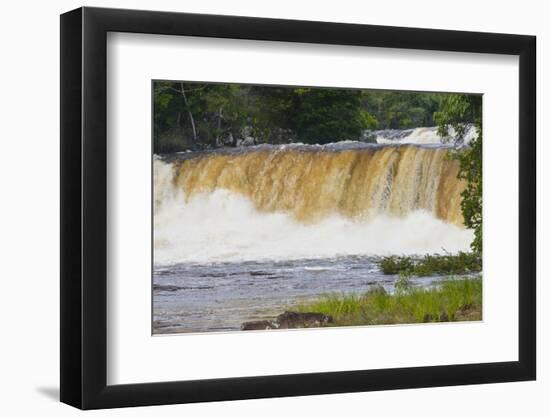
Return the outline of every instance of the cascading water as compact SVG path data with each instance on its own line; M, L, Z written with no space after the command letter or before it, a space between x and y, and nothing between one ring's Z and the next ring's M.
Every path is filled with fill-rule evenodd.
M451 148L440 145L372 145L354 142L329 145L263 145L246 148L197 153L186 153L154 159L154 323L155 333L237 329L243 321L268 316L283 309L296 298L314 296L324 292L364 291L367 285L378 283L392 291L393 280L381 274L375 261L377 255L438 253L467 250L473 236L472 231L463 227L460 203L464 183L457 179L458 163L447 156ZM432 280L425 279L419 284L428 286Z
M460 144L467 145L477 136L477 129L472 124L466 128L463 138L458 139L455 130L451 127L449 127L449 135L447 138L443 138L439 135L437 127L422 127L411 129L402 130L396 129L390 129L374 131L370 133L375 137L377 144L437 144L459 142Z
M448 158L448 149L413 146L356 147L351 149L299 146L263 146L236 152L213 152L165 162L157 158L154 162L155 232L155 263L189 261L224 261L254 259L277 259L357 254L419 253L467 249L472 233L462 227L460 196L465 184L457 178L457 162Z

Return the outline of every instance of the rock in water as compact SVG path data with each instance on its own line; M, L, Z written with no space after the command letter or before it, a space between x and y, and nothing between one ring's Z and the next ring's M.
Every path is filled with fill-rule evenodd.
M266 320L263 320L259 321L254 321L246 322L241 325L241 330L268 330L277 328L274 323L274 322Z
M183 288L178 286L172 285L167 285L153 284L153 291L164 292L173 292L181 289Z
M245 322L241 326L241 330L259 330L282 329L310 328L327 326L328 324L333 322L333 318L331 316L320 313L308 312L303 313L299 312L286 311L278 316L275 320L266 320Z
M377 284L374 285L369 289L368 294L375 294L386 295L387 293L383 286L377 283Z
M278 328L289 329L298 328L321 327L325 326L333 322L333 318L331 316L320 313L312 312L307 312L303 313L299 312L286 311L278 316L276 320L279 325Z

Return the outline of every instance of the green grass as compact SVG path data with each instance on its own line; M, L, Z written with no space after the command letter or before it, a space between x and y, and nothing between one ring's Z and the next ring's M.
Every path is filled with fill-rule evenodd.
M398 256L390 256L382 258L379 263L381 269L384 274L403 274L421 276L438 275L457 275L481 272L482 268L481 255L471 252L460 252L455 255L446 254L444 255L426 255L422 257Z
M376 287L372 290L361 295L348 294L332 294L326 295L314 301L296 306L296 311L305 312L318 312L332 316L334 321L331 326L369 325L453 321L481 320L482 302L482 282L481 277L468 279L449 279L436 286L427 289L414 287L393 294L389 294L380 287Z

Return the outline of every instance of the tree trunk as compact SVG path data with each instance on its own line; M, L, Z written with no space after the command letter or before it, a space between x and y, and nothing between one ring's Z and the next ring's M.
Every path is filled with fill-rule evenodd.
M233 147L237 147L238 137L234 129L231 129L230 132L231 142L231 146Z
M220 135L221 127L222 113L223 107L220 107L218 113L217 129L216 142L216 146L221 146Z
M198 141L196 128L194 118L190 109L188 101L186 96L185 91L183 84L184 83L180 83L181 93L183 97L188 113L192 127L193 135L193 142L196 143Z

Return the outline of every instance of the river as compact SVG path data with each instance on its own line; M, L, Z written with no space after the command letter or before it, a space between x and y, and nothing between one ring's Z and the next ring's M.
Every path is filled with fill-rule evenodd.
M341 142L331 145L265 145L205 152L190 152L154 158L154 219L153 330L154 334L238 330L241 322L274 317L298 302L327 293L362 293L378 283L392 292L396 277L382 275L375 260L384 255L420 255L428 253L452 253L468 250L473 235L472 231L464 228L460 204L464 183L457 178L458 162L448 157L451 146L437 141L435 128L425 128L398 135L393 132L377 132L379 144ZM413 279L417 285L430 286L440 277Z

